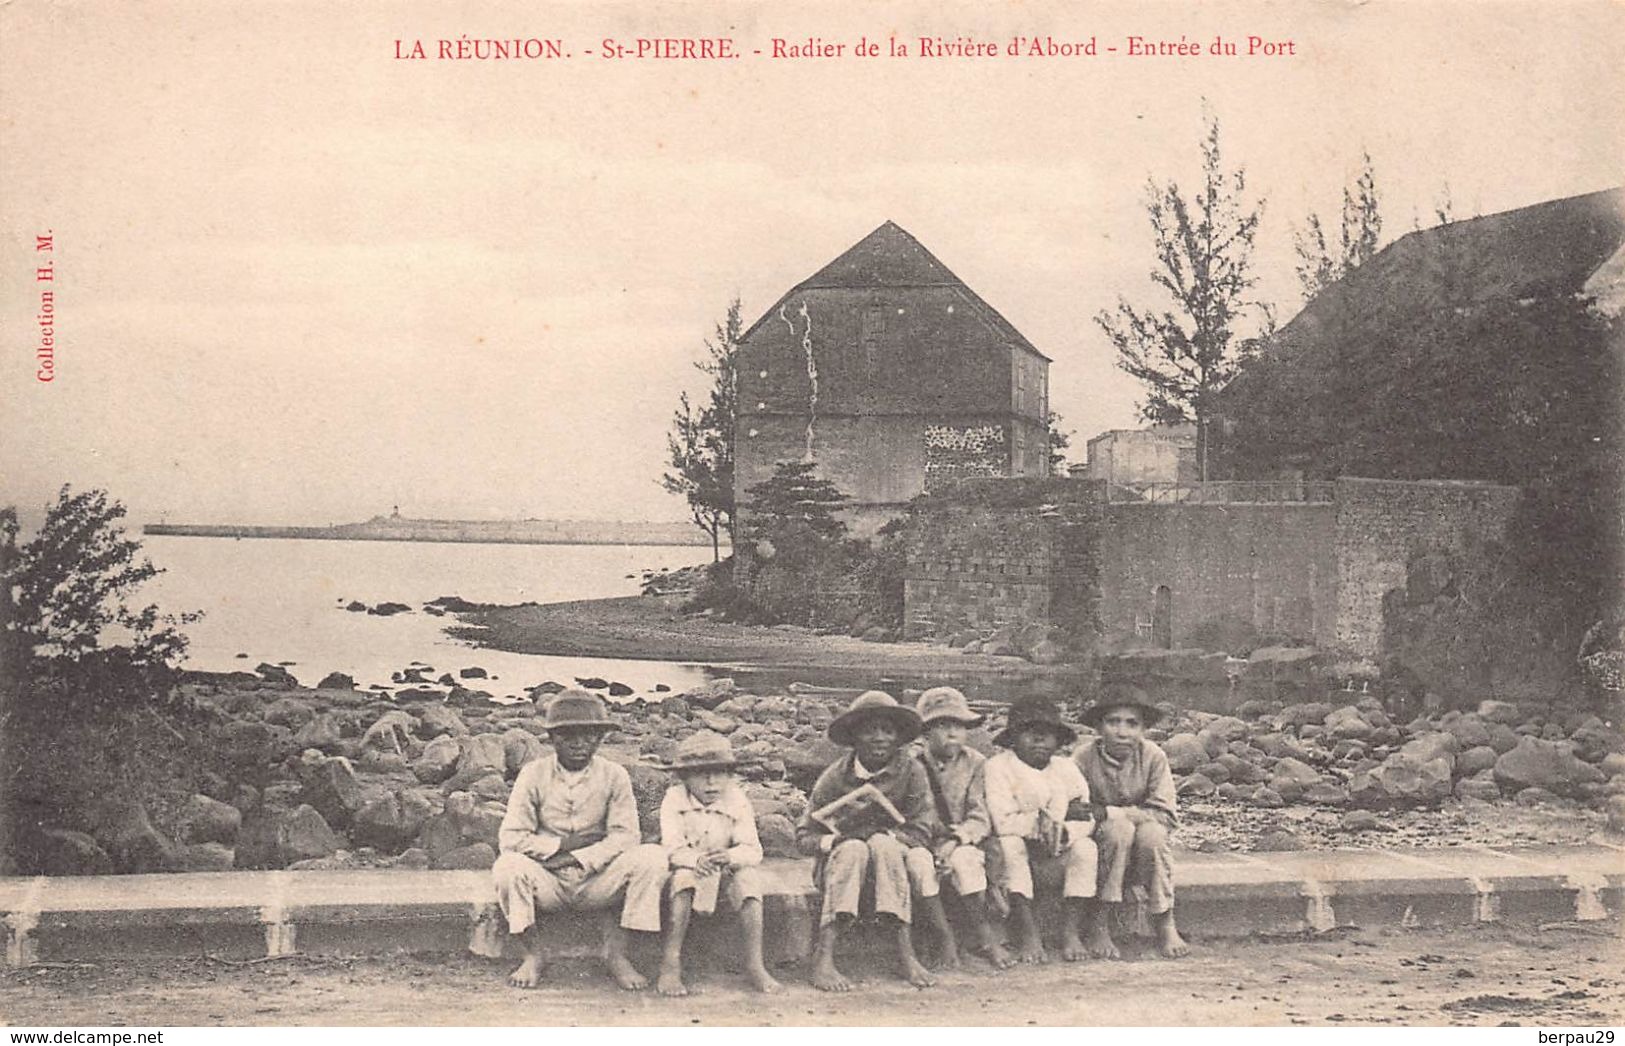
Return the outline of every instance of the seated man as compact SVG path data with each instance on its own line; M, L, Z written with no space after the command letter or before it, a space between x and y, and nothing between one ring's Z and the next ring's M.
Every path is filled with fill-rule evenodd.
M833 963L839 931L855 922L866 885L872 890L876 915L895 923L900 974L918 988L936 983L915 955L911 933L911 896L905 853L910 847L924 847L931 837L934 817L929 783L923 767L903 746L921 733L918 715L882 691L867 691L828 727L829 740L852 749L820 774L797 829L798 846L815 857L814 883L822 892L820 929L814 956L813 983L820 990L845 992L852 985Z
M917 755L930 783L937 815L935 830L929 849L914 848L907 852L912 887L918 897L922 923L933 926L938 936L942 965L951 968L960 965L958 942L939 893L945 884L957 894L975 931L974 951L988 959L996 969L1006 969L1015 962L989 924L986 908L988 877L983 843L989 836L991 826L985 798L984 772L985 756L965 745L968 729L981 724L983 717L972 712L962 692L949 686L926 689L916 705L925 733Z
M604 735L615 727L597 696L582 690L565 690L554 696L546 707L545 726L555 751L527 764L518 775L499 834L501 852L493 867L498 902L512 934L520 936L525 958L509 979L517 987L534 987L540 979L542 940L536 914L564 909L606 909L621 901L620 916L606 931L603 956L614 979L623 989L637 990L649 984L626 957L627 931L659 932L661 898L668 874L667 855L659 845L643 845L629 773L620 765L595 755Z
M1076 733L1062 721L1053 700L1037 695L1017 699L1010 708L1007 728L994 740L1003 750L987 760L984 770L987 804L1003 861L1019 960L1036 964L1047 959L1033 913L1035 881L1060 879L1063 909L1061 931L1062 958L1072 962L1087 956L1080 934L1083 910L1097 894L1097 856L1088 786L1076 764L1056 751L1076 740Z
M1096 838L1099 858L1098 896L1089 931L1088 946L1092 955L1117 959L1119 951L1110 934L1109 906L1123 902L1126 885L1142 891L1162 955L1175 959L1189 951L1175 925L1171 835L1178 814L1175 783L1163 749L1142 735L1163 715L1137 688L1113 689L1083 714L1083 721L1101 733L1074 757L1087 782L1097 814Z

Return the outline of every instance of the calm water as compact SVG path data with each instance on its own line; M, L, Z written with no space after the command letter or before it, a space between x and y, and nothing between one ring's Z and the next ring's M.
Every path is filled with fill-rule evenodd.
M183 629L192 638L186 666L206 671L250 670L261 661L294 663L288 669L307 686L334 670L351 674L360 686L390 683L390 675L414 661L430 664L437 674L475 665L499 679L470 684L500 696L552 679L567 683L579 675L622 681L642 694L661 682L678 689L705 681L702 667L667 662L540 656L476 649L443 633L457 619L424 614L420 605L441 595L492 603L551 602L637 594L642 570L681 567L710 560L706 547L559 545L500 545L146 536L142 542L149 558L165 571L138 595L166 611L204 610L204 619ZM415 612L382 617L343 610L352 599L372 605L387 601L408 604Z

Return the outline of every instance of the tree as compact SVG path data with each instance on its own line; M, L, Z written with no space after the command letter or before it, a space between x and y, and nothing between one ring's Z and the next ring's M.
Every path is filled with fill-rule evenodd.
M1304 230L1294 230L1295 249L1298 256L1297 273L1306 301L1375 255L1380 238L1382 222L1373 166L1369 153L1364 153L1362 170L1352 187L1344 186L1341 219L1335 257L1327 241L1326 231L1318 214L1309 214Z
M51 868L45 831L53 828L96 829L110 805L154 803L174 809L197 790L197 779L211 755L197 712L173 685L187 641L177 627L200 618L198 613L171 615L131 602L136 589L161 572L141 556L141 546L118 526L126 509L99 489L76 493L64 485L34 539L18 545L18 521L13 509L0 510L0 852L26 871ZM128 863L114 848L119 870L156 870Z
M1150 277L1172 300L1173 307L1137 309L1121 297L1115 313L1102 310L1095 319L1118 353L1117 367L1143 382L1149 392L1140 410L1145 420L1155 423L1196 422L1198 434L1198 457L1203 481L1207 478L1208 425L1217 407L1215 399L1236 371L1237 319L1255 304L1246 297L1255 281L1251 269L1252 250L1263 204L1247 202L1244 168L1227 171L1222 164L1218 120L1210 115L1202 145L1202 183L1191 199L1176 183L1148 181L1146 206L1154 238L1156 262Z
M1062 429L1063 419L1059 413L1052 410L1048 413L1046 421L1049 435L1049 475L1060 475L1064 473L1067 465L1067 453L1073 433Z
M846 539L848 527L834 514L850 499L835 484L814 474L816 462L784 461L777 464L770 478L749 488L747 492L748 523L747 536L756 541L767 540L773 545L775 555L794 554L817 546L838 543Z
M732 542L736 511L734 491L734 449L737 396L736 358L741 336L740 301L737 296L729 303L724 321L715 328L714 340L704 340L706 358L695 362L695 367L713 380L704 405L697 410L686 392L682 393L668 438L668 461L671 470L663 474L661 482L666 491L686 497L694 523L712 538L714 561L720 560L720 540L725 531Z

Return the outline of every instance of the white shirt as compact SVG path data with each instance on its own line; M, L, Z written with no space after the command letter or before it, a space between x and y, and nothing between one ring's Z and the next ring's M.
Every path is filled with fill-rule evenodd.
M760 865L763 855L755 822L754 810L741 787L735 783L728 784L716 802L707 805L698 802L683 783L679 782L669 788L663 799L660 812L661 845L668 851L671 867L693 868L702 854L718 850L726 850L731 867Z
M1045 769L1033 768L1020 760L1013 751L1003 750L988 758L984 768L987 803L994 834L1029 838L1036 833L1039 810L1043 811L1055 822L1064 822L1066 809L1073 799L1089 802L1088 784L1072 759L1056 754Z

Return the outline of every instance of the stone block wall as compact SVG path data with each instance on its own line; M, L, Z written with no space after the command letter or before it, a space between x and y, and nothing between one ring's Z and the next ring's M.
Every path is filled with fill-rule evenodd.
M1503 537L1518 505L1519 488L1486 483L1460 481L1407 481L1346 478L1337 481L1335 535L1338 576L1335 648L1344 656L1376 661L1382 656L1384 595L1407 584L1407 564L1413 555L1426 550L1461 551L1471 538L1493 542Z

